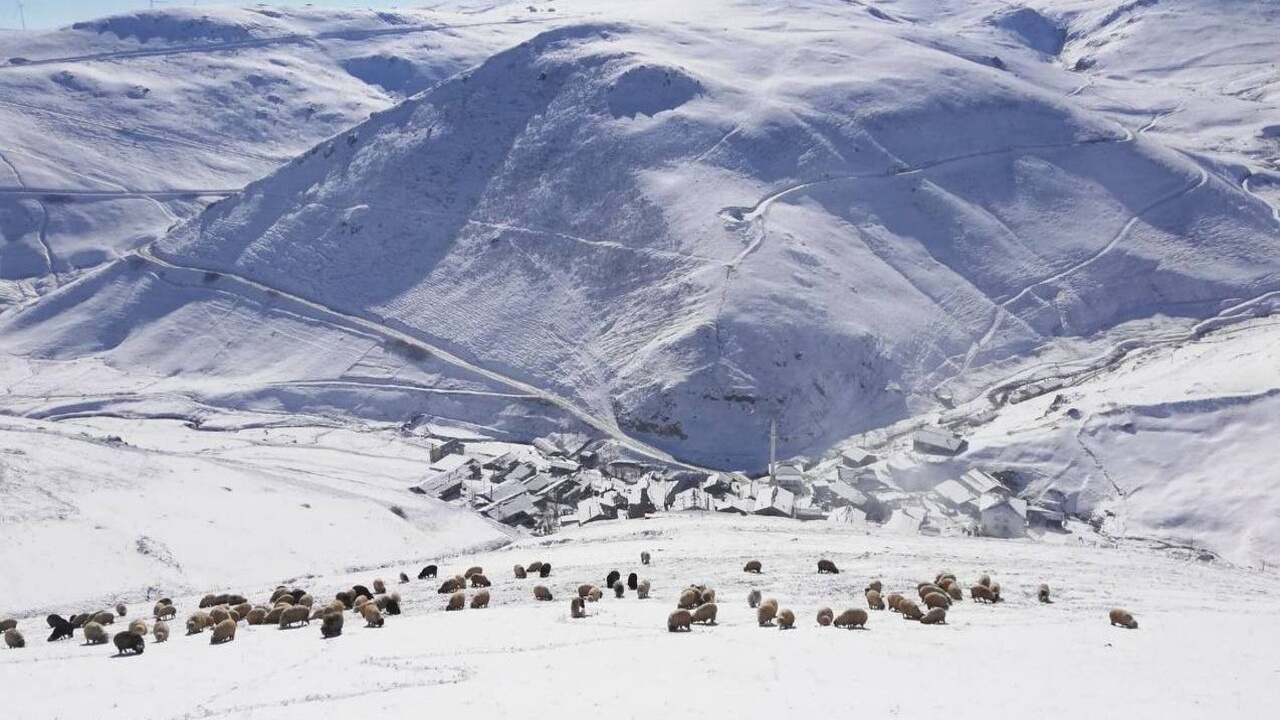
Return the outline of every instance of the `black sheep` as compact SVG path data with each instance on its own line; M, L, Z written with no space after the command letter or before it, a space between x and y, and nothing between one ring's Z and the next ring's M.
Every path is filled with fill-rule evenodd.
M57 614L50 614L46 620L52 632L47 641L52 642L63 639L73 637L75 627L69 622Z
M838 574L839 571L833 562L829 560L823 559L818 561L818 572L821 574Z
M400 606L397 600L392 597L388 597L385 602L385 612L389 615L397 615L401 614Z
M142 636L136 633L128 631L124 631L116 634L113 639L113 642L117 648L120 655L133 654L141 655L144 652L145 642Z
M621 578L620 571L614 570L607 574L604 586L608 588L612 588L616 582Z
M632 590L636 590L638 585L638 575L633 572L628 575L627 584L628 588Z
M539 570L539 574L541 578L547 578L551 573L551 567L552 567L550 563L543 563Z
M433 578L437 577L437 565L428 565L423 567L418 576L418 580L429 578Z
M366 586L360 585L355 585L353 588L353 593L355 597L364 596L367 598L372 599L374 595Z

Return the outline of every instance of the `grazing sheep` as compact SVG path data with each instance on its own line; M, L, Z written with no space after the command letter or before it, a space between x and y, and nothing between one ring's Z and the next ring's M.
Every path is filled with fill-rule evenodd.
M323 615L321 629L322 637L327 639L339 636L342 632L344 623L344 617L342 612L337 612L331 611Z
M269 604L274 605L283 597L290 594L289 590L284 586L278 586L272 593L269 600Z
M209 609L209 614L215 625L231 617L230 611L226 608L221 606L217 606Z
M938 580L934 584L940 587L944 590L946 590L957 583L953 577L949 576L945 576Z
M608 574L604 583L604 587L612 588L615 582L619 580L621 576L620 572L616 570L611 570Z
M522 565L514 565L514 574L516 579L524 579L527 577L527 573L525 569Z
M455 579L451 578L444 581L439 588L437 592L439 594L450 594L461 589L461 587L455 583Z
M949 571L945 571L940 573L935 577L934 584L945 588L946 584L957 582L955 575Z
M260 607L255 607L247 614L246 618L249 625L260 625L264 624L268 611L266 608Z
M402 571L399 575L399 583L404 584L410 582L409 578L407 574Z
M490 601L490 592L486 589L482 589L473 596L471 603L471 608L476 609L482 609L487 608Z
M92 620L91 614L87 613L73 615L69 620L71 625L76 628L81 628L88 622ZM1 626L0 629L4 629Z
M385 621L383 616L375 604L369 603L362 607L360 613L366 623L366 627L375 628L379 628L383 627Z
M627 582L627 587L633 591L637 589L639 580L637 573L632 572L628 575Z
M284 629L294 626L308 625L310 621L310 609L304 606L299 605L295 605L283 610L279 617L278 624L279 629Z
M11 629L15 629L17 625L16 619L5 619L2 621L0 621L0 632L7 631Z
M640 599L648 599L651 585L649 580L646 579L639 582L636 588L637 598Z
M542 585L539 585L534 587L534 596L536 601L552 601L553 598L552 594L548 588Z
M991 584L991 580L990 575L984 574L980 576L977 582L978 585L989 588Z
M703 604L715 602L716 594L714 589L708 588L702 590L700 594L700 602Z
M310 608L314 606L314 599L312 595L308 593L304 593L296 599L296 604L302 605ZM235 609L243 616L247 615L249 610L251 607L249 603L245 603L235 607Z
M831 625L834 617L833 611L828 607L822 607L817 613L816 619L818 624L823 627Z
M867 586L866 590L873 590L878 593L883 593L883 588L881 580L875 579Z
M115 610L118 616L123 617L127 614L127 606L123 603L116 603Z
M170 619L176 615L176 608L170 603L162 601L156 603L153 609L153 617L156 619Z
M161 643L167 641L169 637L169 627L167 623L163 621L157 621L153 628L153 633L156 643Z
M210 620L208 614L203 612L198 612L190 615L185 624L188 635L202 633ZM86 627L86 638L88 632Z
M128 627L128 631L137 633L138 634L144 636L148 634L148 628L146 622L141 619L136 619L131 621Z
M701 601L701 595L699 591L693 588L686 588L681 594L678 600L677 607L681 609L691 609L697 606Z
M101 624L92 621L85 624L83 628L84 636L87 644L93 645L100 644L107 642L108 637L104 628Z
M451 594L445 609L447 611L459 611L465 608L465 593L459 590Z
M642 551L640 556L642 565L649 565L651 558L649 551Z
M472 566L465 571L463 575L464 579L470 579L474 575L483 574L483 568L480 566Z
M603 595L603 591L596 587L592 587L588 594L587 599L590 602L598 602L602 599Z
M615 594L615 598L623 598L625 593L625 585L619 580L613 584L612 588Z
M762 572L762 563L758 560L749 560L744 567L744 572L759 574Z
M47 623L51 629L51 633L47 639L48 642L52 642L73 637L75 629L73 625L59 615L55 614L50 614L46 619Z
M711 625L716 625L717 607L715 603L709 603L699 606L692 614L692 622L698 622Z
M579 585L577 592L578 592L578 596L583 598L587 597L590 592L594 587L590 584L584 584Z
M821 574L838 574L839 571L835 564L831 561L826 559L818 560L818 572Z
M869 608L872 610L876 610L881 611L885 609L885 603L877 590L868 588L865 593L866 600Z
M772 625L775 617L778 611L777 601L771 599L760 603L757 609L757 617L758 625L762 627Z
M386 587L384 581L379 578L373 581L373 589L375 594L381 595L386 593Z
M863 627L864 629L869 617L868 612L861 609L847 609L833 620L833 625L838 628L854 628Z
M491 583L485 575L478 573L472 575L470 578L472 588L486 588L491 586Z
M288 609L291 605L280 604L270 609L267 613L264 619L264 624L278 624L279 621L284 611ZM343 605L343 610L347 609L347 606Z
M889 609L895 612L899 612L899 605L904 599L903 595L896 593L890 593L886 599L886 603Z
M536 561L526 566L526 571L528 574L539 573L543 565L542 561Z
M353 606L355 596L349 591L340 591L335 594L335 600L341 602L344 608L350 610ZM443 588L440 592L444 592Z
M998 599L986 585L978 584L970 588L970 596L973 601L978 602L994 603Z
M571 618L577 619L586 617L585 605L581 597L572 598L570 605L571 609Z
M550 576L552 567L550 563L543 563L541 567L538 572L540 578L546 578Z
M784 609L778 612L777 617L778 626L780 630L790 629L794 628L795 618L794 613L788 609Z
M437 578L437 565L428 565L423 567L418 575L419 580L430 578ZM338 626L338 635L341 631L341 623Z
M948 608L952 605L948 595L935 592L927 595L923 598L925 606L930 609L937 608Z
M758 589L752 589L747 596L747 601L750 608L755 608L760 604L762 595Z
M918 595L922 601L928 594L939 594L946 595L946 591L942 588L931 583L924 583L918 586Z
M143 636L137 634L129 631L125 631L116 634L113 638L113 642L117 649L120 655L132 654L140 656L143 652L145 647L145 641Z
M235 637L236 630L238 626L234 621L229 618L217 623L213 628L210 643L212 645L222 644L233 641Z
M686 610L678 610L671 612L668 618L668 632L691 631L692 615Z
M997 582L992 582L990 589L996 603L1002 601L1001 594L1000 584Z
M92 619L102 625L107 625L114 624L115 618L116 617L114 613L107 611L100 611L93 615Z
M1037 596L1040 603L1044 603L1046 604L1051 603L1049 585L1041 583L1038 587Z
M380 596L374 601L378 608L389 615L397 615L401 614L400 604L401 598L398 593L393 592L389 594Z
M921 624L929 625L936 624L946 624L946 609L942 607L933 607L925 615L920 618Z
M207 608L217 604L216 599L216 595L212 594L207 594L199 601L198 607L201 609Z
M20 649L25 647L25 639L21 632L14 627L4 631L4 638L7 647L11 649Z
M904 619L914 620L918 620L923 617L923 613L916 603L909 600L904 599L898 604L898 609Z
M963 591L961 587L958 583L951 583L946 586L947 595L954 601L963 601Z
M1131 613L1121 608L1114 608L1109 612L1110 624L1113 626L1119 626L1131 629L1138 629L1138 624Z
M366 598L371 598L375 595L368 588L362 585L355 585L352 589L353 597L358 597L363 595Z

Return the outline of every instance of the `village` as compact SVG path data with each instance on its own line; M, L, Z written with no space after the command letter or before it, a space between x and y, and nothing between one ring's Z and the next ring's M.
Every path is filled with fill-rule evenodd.
M1066 497L1054 490L1025 498L1013 473L973 467L928 489L907 489L896 480L893 466L865 450L848 449L820 462L782 461L770 463L770 472L756 477L740 472L705 472L611 456L605 441L555 435L534 440L532 444L471 442L455 438L427 437L432 462L424 479L409 490L470 509L496 522L540 535L554 533L563 525L641 519L656 513L702 512L768 516L854 525L876 524L927 535L967 535L1004 538L1026 537L1029 528L1062 532L1068 519ZM929 457L948 458L964 450L964 439L940 427L917 430L910 438L910 451Z

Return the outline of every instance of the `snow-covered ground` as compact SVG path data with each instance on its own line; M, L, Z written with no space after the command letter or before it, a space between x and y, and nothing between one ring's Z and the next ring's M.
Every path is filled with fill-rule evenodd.
M441 575L481 564L494 582L490 609L445 613L435 580L391 586L403 596L404 615L388 617L382 629L367 629L349 612L342 637L322 641L317 624L297 630L242 626L231 644L210 647L207 633L149 645L141 657L113 659L113 647L43 642L43 618L24 619L20 626L32 642L26 650L0 651L0 674L7 710L25 718L158 719L208 717L239 719L346 718L435 714L523 718L578 717L602 713L623 718L720 716L745 718L873 716L983 718L1164 717L1263 717L1280 699L1274 616L1280 609L1280 581L1270 576L1118 549L973 539L925 539L775 520L676 517L592 526L549 539L523 541L497 551L441 559ZM813 618L819 607L865 607L861 590L873 577L913 596L916 582L952 570L967 584L986 572L1001 584L1005 603L989 606L965 600L952 607L945 626L923 626L887 611L872 613L866 631L819 628ZM589 618L570 620L568 603L580 583L600 584L610 570L636 572L654 584L651 600L606 598L588 606ZM719 625L668 634L665 624L680 589L691 582L716 588ZM757 627L744 598L753 587L795 612L798 626L790 631ZM308 578L297 583L324 599L343 587L418 570L404 564L347 575ZM514 580L511 567L536 560L553 563L547 580ZM1138 630L1109 627L1106 613L1121 605L1138 617ZM534 602L531 588L542 581L555 593L552 603ZM231 587L264 601L272 583ZM1041 581L1053 588L1054 603L1041 606L1033 594ZM820 557L836 561L839 575L815 574ZM763 575L743 574L745 560L762 560ZM176 597L182 620L198 598ZM149 612L151 602L130 604L130 617ZM653 553L650 567L638 564L641 550ZM60 690L68 677L76 678L74 691Z

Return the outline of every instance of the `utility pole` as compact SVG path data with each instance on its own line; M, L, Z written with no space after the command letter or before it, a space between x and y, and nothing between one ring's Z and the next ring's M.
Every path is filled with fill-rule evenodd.
M26 30L27 28L25 20L24 4L21 0L17 0L16 3L20 19L21 29Z
M776 420L771 420L770 431L770 448L769 471L771 485L776 484L776 449L777 427Z

